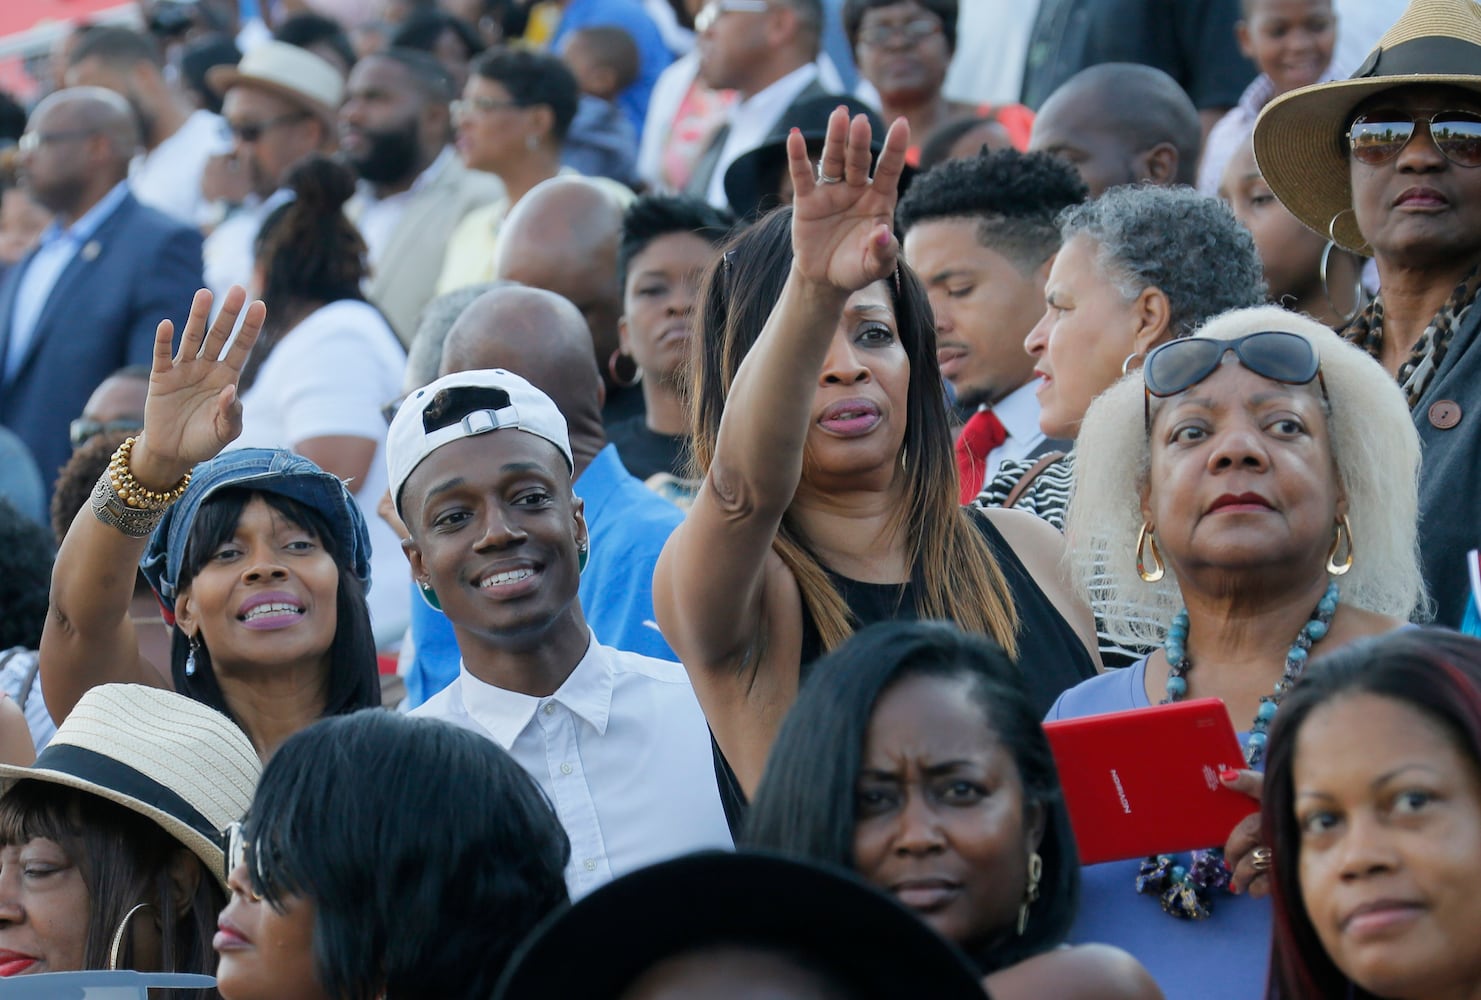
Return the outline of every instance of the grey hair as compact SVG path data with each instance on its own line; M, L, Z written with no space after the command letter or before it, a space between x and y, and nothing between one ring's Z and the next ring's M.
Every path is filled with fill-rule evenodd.
M1083 233L1097 245L1097 264L1127 302L1135 300L1146 288L1156 287L1168 298L1170 312L1168 334L1174 338L1186 336L1208 318L1233 309L1255 306L1267 301L1263 269L1253 238L1223 201L1201 195L1192 188L1129 185L1112 188L1093 201L1066 208L1058 217L1063 242Z
M462 312L476 299L486 292L512 283L502 281L475 284L444 293L432 299L420 311L417 327L411 342L404 371L403 392L411 393L437 379L447 336Z
M1403 619L1429 613L1417 553L1419 442L1404 395L1393 378L1376 361L1317 322L1273 305L1227 312L1198 330L1196 336L1227 340L1261 330L1290 331L1308 340L1316 348L1329 399L1328 433L1337 476L1347 501L1355 552L1352 570L1342 581L1342 603ZM1167 626L1183 602L1172 565L1159 584L1144 583L1135 570L1135 544L1143 522L1141 495L1150 488L1150 442L1144 426L1144 385L1139 371L1123 378L1092 402L1077 441L1072 495L1066 523L1071 571L1089 593L1107 634L1121 644L1160 645Z

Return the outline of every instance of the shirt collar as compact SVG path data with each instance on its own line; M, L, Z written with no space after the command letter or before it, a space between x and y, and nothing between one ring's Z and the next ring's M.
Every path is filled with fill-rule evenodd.
M423 171L419 173L407 190L390 195L385 198L377 198L370 183L362 180L357 183L357 191L367 204L393 201L399 198L408 198L426 186L434 182L455 154L452 146L444 146L437 156Z
M1010 439L1023 440L1042 435L1039 424L1040 410L1036 396L1041 381L1035 378L1007 395L990 408L1004 426Z
M819 75L816 63L809 62L780 78L750 97L736 103L731 109L731 119L735 120L755 116L766 116L770 111L769 120L780 116L802 92Z
M117 210L128 194L128 181L120 181L91 208L65 229L55 222L48 226L41 238L42 245L46 245L64 237L74 243L82 243L90 239L107 219Z
M463 701L469 716L486 729L500 746L509 751L546 701L558 703L591 725L598 733L605 734L610 714L612 693L614 685L613 668L608 651L590 634L587 651L570 674L554 694L544 698L527 695L490 685L473 676L461 661L459 682Z

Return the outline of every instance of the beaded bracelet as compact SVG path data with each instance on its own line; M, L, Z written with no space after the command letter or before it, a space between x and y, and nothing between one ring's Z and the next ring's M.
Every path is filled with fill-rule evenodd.
M153 512L163 511L182 497L191 480L191 473L187 472L169 491L161 492L148 489L138 482L130 467L130 457L137 438L131 436L120 445L110 460L107 475L113 489L123 503L133 509Z

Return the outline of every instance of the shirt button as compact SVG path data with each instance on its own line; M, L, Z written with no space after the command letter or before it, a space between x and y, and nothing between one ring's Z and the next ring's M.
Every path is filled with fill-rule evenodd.
M597 860L590 858L584 860L584 868L589 872L595 871L597 867Z
M563 775L568 775L572 773L573 769L571 764L567 763L562 763L560 766L560 770Z
M555 710L555 706L553 702L547 702L544 707L543 711L547 715L553 714Z

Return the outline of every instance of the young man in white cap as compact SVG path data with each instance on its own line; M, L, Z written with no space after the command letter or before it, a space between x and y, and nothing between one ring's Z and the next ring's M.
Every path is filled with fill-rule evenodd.
M459 678L413 713L446 720L486 734L515 756L547 793L573 845L567 880L573 898L629 871L705 847L730 847L731 839L716 784L708 727L681 665L600 646L585 622L577 591L589 541L581 501L571 490L573 459L564 419L552 400L518 376L501 369L451 373L408 396L391 424L387 449L391 498L410 535L405 548L422 594L451 620L462 656Z
M246 171L253 192L241 208L213 231L205 244L205 279L218 303L233 284L249 287L253 264L253 243L263 220L288 194L279 190L289 168L309 154L334 152L337 142L336 119L344 91L344 80L333 65L311 51L273 40L254 47L238 64L213 67L207 74L208 85L224 97L222 113L233 136L233 162L238 170Z

